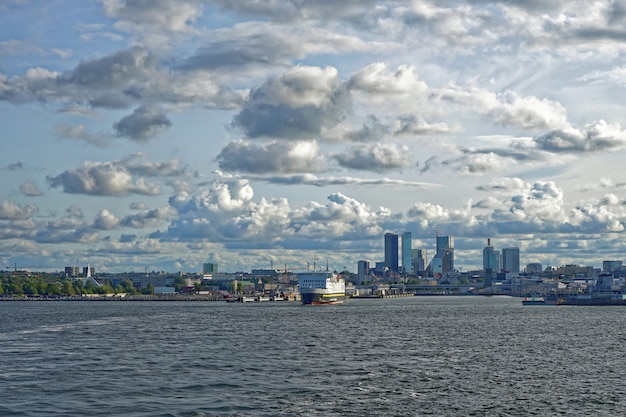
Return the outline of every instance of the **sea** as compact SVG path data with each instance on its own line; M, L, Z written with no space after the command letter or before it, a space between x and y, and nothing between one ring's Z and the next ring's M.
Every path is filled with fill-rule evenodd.
M421 416L614 416L626 414L626 307L546 306L522 306L520 298L497 296L428 296L391 299L350 299L340 306L304 306L296 302L233 303L217 302L76 301L22 301L0 302L0 416Z

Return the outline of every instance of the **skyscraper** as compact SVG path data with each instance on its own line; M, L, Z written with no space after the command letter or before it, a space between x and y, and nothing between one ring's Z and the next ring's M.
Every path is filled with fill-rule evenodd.
M427 262L426 255L426 251L422 249L412 249L412 270L414 274L422 275L426 269Z
M398 248L398 235L393 233L386 233L384 237L385 241L385 249L384 247L385 255L385 267L390 271L397 272L399 271Z
M402 266L403 272L407 274L411 274L412 272L411 254L412 236L410 232L405 232L402 236Z
M357 282L360 286L369 280L370 270L369 261L365 260L359 260L357 266Z
M437 233L436 240L436 245L437 251L428 268L428 275L434 277L440 277L450 272L454 271L454 255L453 238L450 236L439 236Z
M510 272L516 274L520 273L520 255L518 247L511 247L502 249L502 268L504 272Z
M491 245L490 239L488 239L487 246L483 250L483 271L491 270L495 272L500 270L500 253L494 249Z

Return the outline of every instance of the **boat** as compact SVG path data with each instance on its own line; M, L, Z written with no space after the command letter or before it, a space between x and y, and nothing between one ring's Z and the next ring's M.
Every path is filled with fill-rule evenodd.
M346 297L345 282L336 272L310 272L298 274L299 289L302 303L306 305L339 304L343 303Z
M525 297L522 301L522 305L547 305L547 300L543 297L536 297L532 296L534 297Z

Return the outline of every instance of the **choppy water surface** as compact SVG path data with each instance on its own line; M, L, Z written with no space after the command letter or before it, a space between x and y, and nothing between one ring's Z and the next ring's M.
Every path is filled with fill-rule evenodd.
M313 307L291 302L246 304L165 302L0 302L0 416L204 416L227 415L260 416L287 415L353 416L375 415L498 416L557 415L580 416L622 415L626 407L626 381L623 377L626 334L625 307L522 307L520 299L501 297L414 297L388 300L348 300L344 305Z

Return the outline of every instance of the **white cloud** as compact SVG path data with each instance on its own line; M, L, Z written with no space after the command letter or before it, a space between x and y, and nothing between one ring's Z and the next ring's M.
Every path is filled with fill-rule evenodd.
M124 167L116 163L103 163L86 161L83 166L75 169L69 169L56 176L48 176L47 179L50 186L55 187L61 187L65 193L76 194L101 195L119 196L129 194L157 195L161 192L158 186L149 183L143 178L139 178L133 181L131 173Z

